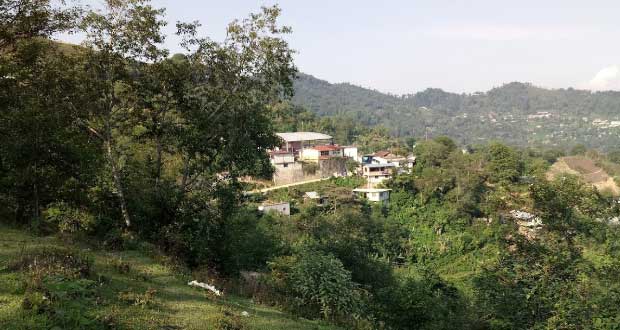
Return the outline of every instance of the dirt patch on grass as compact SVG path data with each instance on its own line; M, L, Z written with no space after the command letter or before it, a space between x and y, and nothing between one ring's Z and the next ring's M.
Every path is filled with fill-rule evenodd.
M600 191L607 191L615 195L620 195L620 189L611 176L610 176L592 160L588 158L579 156L572 156L559 158L556 163L553 164L547 173L547 179L553 179L559 175L566 174L576 175L584 181L593 185Z

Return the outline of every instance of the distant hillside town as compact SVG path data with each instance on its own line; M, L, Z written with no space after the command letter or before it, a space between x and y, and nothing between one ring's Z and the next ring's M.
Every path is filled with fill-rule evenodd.
M367 201L387 204L391 191L381 184L395 173L410 171L415 163L415 155L406 156L394 154L386 150L378 150L369 154L360 154L357 147L352 145L346 146L335 144L332 136L323 133L313 132L283 132L275 134L281 138L281 145L273 150L269 150L270 161L275 170L273 177L273 187L267 189L273 189L307 182L335 177L358 176L364 178L365 184L352 190L352 194ZM285 201L276 201L267 203L261 206L261 210L271 210L288 215L289 209ZM309 196L315 196L315 192Z

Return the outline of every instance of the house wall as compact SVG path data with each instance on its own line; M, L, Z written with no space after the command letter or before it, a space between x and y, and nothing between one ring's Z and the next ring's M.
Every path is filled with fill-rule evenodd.
M366 177L368 183L375 184L381 183L388 178L388 176L380 175L367 175Z
M312 149L304 149L301 154L301 160L308 161L318 162L320 156L320 152L318 150Z
M389 194L388 190L383 192L365 192L361 194L363 197L370 201L375 202L385 202L389 201Z
M316 174L305 174L303 170L303 165L299 162L295 162L293 163L289 163L287 167L281 165L275 166L275 172L273 176L273 181L275 185L281 185L293 183L321 178L320 171L317 171Z
M306 161L318 162L321 157L321 156L336 157L342 157L343 155L342 150L330 150L321 152L321 151L313 149L304 149L301 154L301 160ZM326 152L326 155L321 154Z
M320 160L319 162L320 174L322 178L334 176L346 176L347 171L346 166L346 158L328 158L330 159Z
M291 154L275 154L277 155L273 155L271 160L272 162L272 164L276 164L293 163L294 161L294 156Z
M302 149L310 148L317 145L322 145L331 143L332 139L327 139L325 140L320 140L298 141L294 141L288 142L288 150L294 151L296 152L301 150ZM285 141L280 147L280 149L285 150L287 150L287 144Z
M347 147L343 149L343 154L345 157L349 157L357 161L358 159L358 149L355 147Z

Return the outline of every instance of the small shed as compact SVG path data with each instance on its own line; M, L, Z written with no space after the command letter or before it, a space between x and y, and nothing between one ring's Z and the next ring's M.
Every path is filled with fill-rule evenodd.
M304 199L307 200L311 200L315 202L316 202L317 205L325 205L325 204L327 201L327 197L321 195L315 191L309 191L304 194Z
M259 211L264 213L275 212L283 215L290 216L290 203L288 202L280 202L278 203L266 203L259 206L258 209Z
M391 189L375 188L357 188L353 190L356 195L367 199L372 202L379 202L386 203L389 201L390 193Z

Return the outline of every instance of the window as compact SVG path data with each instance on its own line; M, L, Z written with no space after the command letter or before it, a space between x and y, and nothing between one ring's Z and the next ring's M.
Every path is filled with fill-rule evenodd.
M284 163L283 166L285 168L289 167L288 166L288 163Z
M321 156L329 156L329 151L322 151L320 152Z

